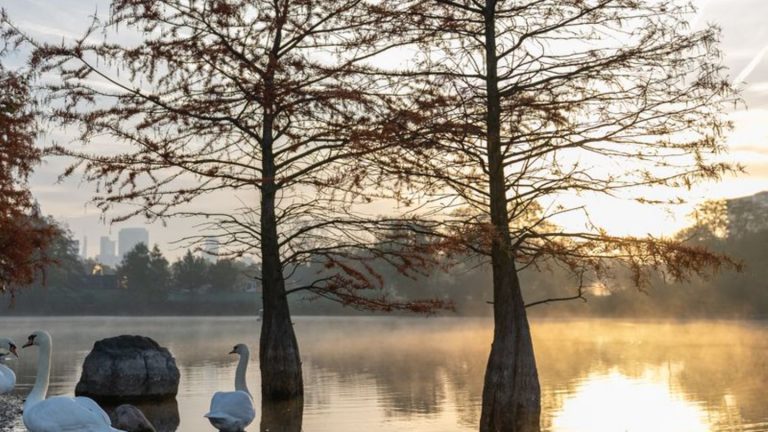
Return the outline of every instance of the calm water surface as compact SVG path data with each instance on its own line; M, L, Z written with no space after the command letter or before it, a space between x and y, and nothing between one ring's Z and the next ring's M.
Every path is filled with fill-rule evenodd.
M543 396L542 426L548 432L635 432L768 431L768 322L640 322L609 320L532 321ZM416 431L421 432L474 431L479 417L483 373L491 336L490 321L481 319L417 318L299 318L294 319L303 358L306 395L302 406L281 406L269 410L273 431L342 432ZM247 318L46 318L0 319L0 333L22 343L31 330L47 329L54 337L54 365L50 395L72 394L83 360L96 339L122 334L147 334L172 351L181 369L181 387L175 403L141 406L162 428L186 432L214 431L203 417L214 391L233 389L236 358L227 354L233 345L242 341L253 347L248 386L258 394L259 380L257 348L260 322ZM20 378L19 394L27 394L34 380L36 349L24 349L21 360L12 364ZM259 431L258 418L249 430Z

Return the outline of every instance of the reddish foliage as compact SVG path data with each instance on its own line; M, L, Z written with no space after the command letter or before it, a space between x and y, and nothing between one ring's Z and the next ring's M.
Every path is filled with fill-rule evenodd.
M47 261L43 251L55 232L52 228L44 223L37 213L29 190L26 185L26 181L34 166L40 159L40 150L35 147L34 142L37 131L27 80L23 76L6 70L0 65L0 148L0 293L15 286L31 283L38 271L42 271Z

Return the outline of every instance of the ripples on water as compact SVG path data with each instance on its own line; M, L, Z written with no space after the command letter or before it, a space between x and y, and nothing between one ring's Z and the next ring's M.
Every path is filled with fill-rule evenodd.
M768 324L749 322L686 322L666 323L607 320L541 321L532 322L543 396L542 427L547 432L631 432L768 431L768 407L765 386L768 381ZM270 408L264 421L275 431L301 430L309 432L367 432L400 431L435 432L475 430L479 419L483 374L491 335L488 321L479 319L417 318L295 318L295 324L303 356L306 393L303 406L287 404ZM235 359L226 354L236 342L246 342L256 351L260 323L250 318L28 318L0 320L0 335L13 337L19 342L34 329L47 329L53 334L55 350L51 394L72 394L84 358L95 340L120 334L143 334L170 348L179 363L182 381L176 403L141 407L172 430L196 432L214 430L203 417L213 392L233 388ZM16 365L20 393L26 394L34 380L36 353L25 349ZM249 371L250 388L259 389L258 356L254 356ZM257 419L249 430L260 430Z

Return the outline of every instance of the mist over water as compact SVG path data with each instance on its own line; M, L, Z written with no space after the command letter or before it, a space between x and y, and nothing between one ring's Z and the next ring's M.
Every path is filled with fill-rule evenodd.
M740 431L768 431L768 413L764 386L768 379L768 323L756 321L696 321L548 320L534 319L532 327L542 386L542 428L551 432L653 431L657 432ZM302 352L306 390L301 429L308 432L475 431L479 418L483 375L492 332L490 320L461 318L298 317L294 320ZM22 341L32 330L47 329L54 335L54 352L51 395L72 394L85 356L97 339L122 334L140 334L152 337L173 352L182 373L177 403L141 406L170 430L193 431L214 430L203 417L214 391L233 389L236 358L226 355L235 343L244 342L257 349L260 323L254 318L0 318L0 334ZM11 362L19 377L18 393L27 394L35 378L36 349L24 349L18 362ZM258 357L254 354L248 373L249 384L260 407ZM248 431L259 431L258 417ZM284 415L285 422L298 420Z

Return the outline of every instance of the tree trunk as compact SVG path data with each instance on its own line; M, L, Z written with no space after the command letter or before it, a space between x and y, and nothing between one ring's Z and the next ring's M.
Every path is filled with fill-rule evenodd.
M489 169L490 209L493 234L491 251L494 289L494 337L485 375L480 432L538 432L540 428L540 388L529 326L514 259L514 252L511 247L503 155L501 149L501 106L498 85L495 28L495 0L487 0L485 14L486 80L487 102L487 145Z
M263 154L262 168L264 177L261 190L261 238L263 317L259 352L262 387L262 399L266 401L284 400L303 396L303 383L299 350L291 319L286 293L279 248L275 208L276 188L276 173L272 149L272 133L273 119L270 114L265 114L264 120L262 146Z
M302 432L303 416L303 398L299 397L287 401L271 402L262 402L261 420L260 427L260 432Z
M299 350L291 319L277 245L277 237L273 214L271 226L262 226L262 253L263 319L261 332L259 357L262 383L262 400L285 400L303 395L303 383Z
M494 257L493 263L494 297L494 313L495 321L494 338L487 366L484 384L480 432L538 432L540 428L540 389L532 342L519 282L513 261Z

